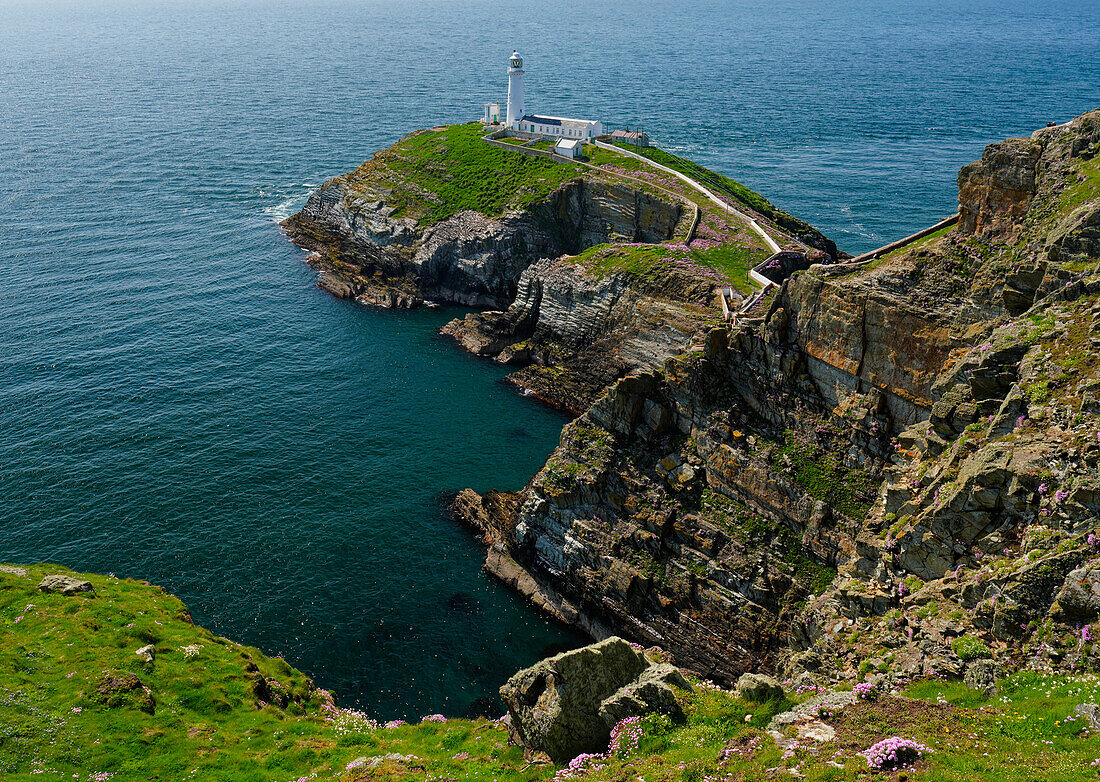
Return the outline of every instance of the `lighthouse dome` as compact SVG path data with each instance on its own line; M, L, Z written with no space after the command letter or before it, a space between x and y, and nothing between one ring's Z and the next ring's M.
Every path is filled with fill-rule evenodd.
M522 58L519 54L518 51L514 51L510 59L510 64L512 68L521 68L523 64Z

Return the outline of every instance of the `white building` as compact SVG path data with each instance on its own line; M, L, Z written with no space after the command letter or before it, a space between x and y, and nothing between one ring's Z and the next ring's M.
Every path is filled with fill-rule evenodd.
M524 115L515 126L517 130L539 134L551 138L570 138L591 139L604 134L603 124L598 121L568 118L543 115Z
M509 129L539 134L551 139L563 138L584 139L591 139L604 134L603 124L597 121L538 114L526 114L524 104L524 79L523 58L515 50L509 60L508 77L508 97L506 107L505 125ZM482 121L489 125L499 121L499 104L487 103Z
M583 152L583 141L579 139L560 138L556 143L554 149L556 154L572 159L576 159L582 156Z
M501 121L501 105L498 103L486 103L484 114L482 120L482 124L499 124Z

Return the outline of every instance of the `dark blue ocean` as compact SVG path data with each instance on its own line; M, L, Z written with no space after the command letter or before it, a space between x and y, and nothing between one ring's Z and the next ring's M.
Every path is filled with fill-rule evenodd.
M277 226L325 178L352 168L411 129L476 118L484 101L504 99L506 58L514 46L526 57L527 108L645 127L659 144L743 181L828 233L849 253L873 248L954 212L956 171L990 143L1100 106L1100 5L1093 0L930 2L786 0L529 3L516 0L273 2L0 2L0 561L53 561L78 569L151 579L183 597L200 624L290 660L342 698L383 718L462 712L551 647L578 642L480 574L481 549L440 513L440 495L466 486L520 488L554 447L564 419L502 386L502 369L463 354L434 331L457 312L378 312L327 296Z

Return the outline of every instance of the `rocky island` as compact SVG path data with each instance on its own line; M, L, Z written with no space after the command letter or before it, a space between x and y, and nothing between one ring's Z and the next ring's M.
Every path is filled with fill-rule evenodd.
M475 124L412 133L356 170L325 183L285 225L330 292L386 308L459 303L479 310L443 328L465 349L515 368L512 383L575 415L546 464L520 492L459 492L451 509L486 542L486 568L552 616L587 631L598 643L542 661L501 684L508 715L496 720L425 715L418 724L380 723L346 708L287 664L194 627L184 605L151 585L42 565L0 567L0 772L13 779L66 778L623 780L876 779L1076 780L1095 777L1100 755L1100 648L1100 255L1100 116L1100 109L1026 137L992 144L959 174L959 217L905 245L852 260L815 230L737 183L661 150L589 145L584 161L559 160L521 139L486 141Z
M623 153L592 147L586 162L528 155L517 145L485 143L480 124L436 128L411 134L354 171L324 183L284 225L292 240L313 252L308 262L320 271L320 285L335 294L386 307L416 307L424 303L459 304L490 310L451 323L443 330L470 351L518 367L511 380L557 407L580 414L611 381L636 369L656 369L720 321L716 285L730 285L749 293L748 270L773 253L758 235L677 179ZM705 172L729 203L752 213L788 248L833 259L836 246L810 226L782 212L736 182Z

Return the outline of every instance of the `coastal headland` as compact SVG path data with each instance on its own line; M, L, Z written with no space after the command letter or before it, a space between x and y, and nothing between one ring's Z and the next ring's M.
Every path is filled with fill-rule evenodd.
M285 225L329 292L383 308L459 303L479 310L443 328L464 349L515 368L512 383L575 416L543 468L519 492L460 492L452 511L486 542L486 569L544 610L606 642L576 657L596 671L614 648L664 706L615 722L608 747L565 763L536 747L529 713L562 696L554 680L568 669L558 656L516 676L506 687L510 720L458 720L440 714L386 726L345 708L289 665L195 627L182 603L152 585L45 565L0 566L0 772L12 779L534 779L885 779L1076 780L1094 776L1100 749L1100 648L1100 310L1100 114L1098 110L1023 138L994 143L960 173L958 218L906 244L859 259L848 258L816 230L735 182L654 147L641 154L730 201L727 210L684 180L634 157L591 144L579 162L530 154L486 142L480 125L442 126L410 134L354 171L326 182ZM599 704L604 711L646 700L627 687Z

